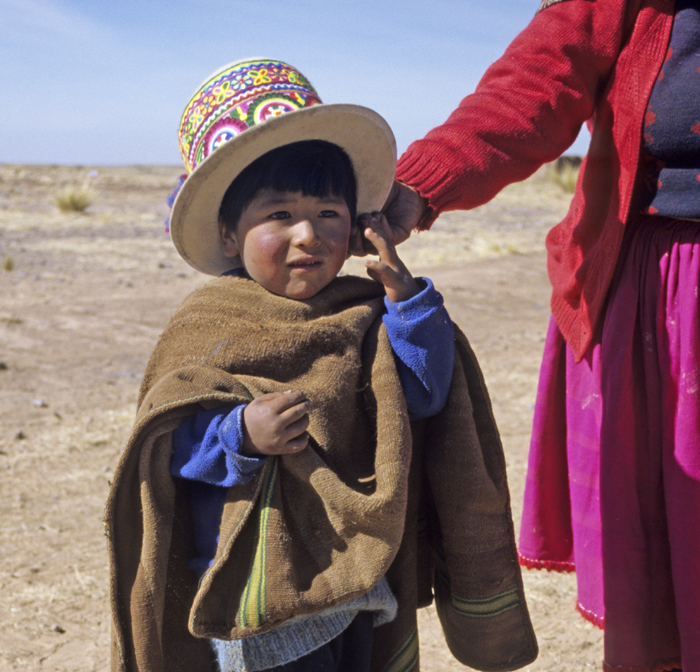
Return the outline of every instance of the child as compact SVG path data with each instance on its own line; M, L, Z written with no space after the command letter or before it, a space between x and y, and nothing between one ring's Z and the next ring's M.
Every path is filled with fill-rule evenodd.
M317 140L284 145L256 160L235 179L224 196L220 211L223 254L240 260L243 268L228 273L250 278L270 292L296 300L310 299L334 280L345 261L355 202L355 184L349 160L337 146ZM184 420L173 434L172 475L207 484L197 486L192 495L197 557L191 565L201 576L214 558L226 489L247 483L269 455L291 454L307 449L310 401L305 391L265 393L246 404L200 411ZM385 285L387 312L383 318L397 359L396 365L411 419L434 416L445 404L453 367L453 328L439 295L429 283L421 289L387 243L382 216L364 218L371 225L365 232L380 252L381 263L369 262L371 272ZM396 602L384 578L365 595L337 606L331 613L293 618L266 634L216 645L222 669L267 669L299 659L295 669L317 670L322 668L324 660L334 660L333 648L341 649L342 669L366 670L373 621L357 611L375 611L374 622L380 624L394 618ZM363 645L352 648L340 646L351 636Z
M259 59L230 64L207 80L187 107L181 128L181 149L191 172L177 197L172 214L172 236L179 253L196 268L220 277L189 297L169 324L152 356L141 389L137 424L117 473L108 506L114 633L114 670L209 670L215 657L221 670L418 670L415 610L429 601L432 582L449 645L458 658L473 666L508 670L531 661L537 655L516 564L502 453L480 375L464 337L454 329L431 282L414 279L398 258L382 215L361 215L362 233L354 225L356 213L380 208L392 183L395 155L392 132L375 112L349 105L322 105L306 79L288 64ZM380 255L366 265L373 280L337 276L347 256L350 237L364 234Z

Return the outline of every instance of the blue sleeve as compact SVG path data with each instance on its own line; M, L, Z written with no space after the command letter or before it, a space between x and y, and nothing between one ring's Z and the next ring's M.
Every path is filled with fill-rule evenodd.
M248 457L241 454L240 449L243 439L242 414L245 404L232 409L222 408L207 410L202 409L185 419L173 433L173 452L170 464L170 471L173 476L224 487L244 484L250 481L256 471L265 461L265 457Z
M393 303L385 299L387 311L383 318L393 350L397 358L397 368L406 400L410 418L414 420L429 417L438 413L446 404L452 377L454 362L454 337L452 323L444 305L443 298L429 279L417 278L425 286L419 294L404 302Z

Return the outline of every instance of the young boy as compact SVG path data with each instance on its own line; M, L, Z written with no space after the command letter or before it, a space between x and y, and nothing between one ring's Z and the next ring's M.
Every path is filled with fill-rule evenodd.
M346 260L355 207L355 180L349 160L340 147L320 141L304 141L270 151L245 169L229 187L222 202L220 227L224 254L243 263L238 275L252 279L273 294L297 300L311 299L334 280ZM202 575L214 558L226 489L247 483L269 455L293 454L308 448L310 399L304 390L264 394L238 407L201 411L185 419L173 435L172 475L206 484L197 486L193 498L197 557L191 566ZM382 215L361 218L368 226L364 232L378 250L380 260L367 262L369 270L385 287L387 313L382 317L397 360L397 368L410 419L429 417L441 410L447 399L454 361L453 328L439 295L428 281L418 285L389 244ZM395 600L384 579L366 594L337 606L331 613L293 618L266 634L216 645L222 670L296 669L317 670L337 659L343 663L329 669L368 670L373 621L380 624L392 619L396 610ZM350 637L361 641L361 646L341 646ZM358 614L370 611L376 612L372 620ZM294 668L283 664L296 660Z
M303 75L286 64L258 59L228 66L205 82L186 110L181 129L181 149L192 170L174 204L171 234L178 250L191 265L220 277L188 298L169 324L152 356L141 389L137 424L118 471L108 505L114 625L114 670L209 670L214 657L223 672L235 670L414 670L418 668L415 609L429 600L432 583L449 645L460 660L489 669L511 669L529 662L536 653L517 570L502 454L481 379L465 340L454 332L439 295L428 281L414 279L398 258L381 215L362 215L362 232L354 227L356 211L378 210L391 186L395 155L392 135L381 118L363 107L322 105ZM379 252L379 260L366 262L372 280L337 276L348 254L350 236L364 234ZM428 526L429 545L418 533L420 520ZM455 369L455 336L459 355Z

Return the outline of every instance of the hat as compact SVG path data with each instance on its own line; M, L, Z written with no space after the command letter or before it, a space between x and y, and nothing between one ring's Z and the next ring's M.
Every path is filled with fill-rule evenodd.
M239 261L223 255L218 226L219 209L224 195L233 180L252 162L271 150L297 141L322 140L336 144L346 152L352 162L357 184L357 213L381 210L393 183L396 159L396 147L393 133L383 118L370 109L350 104L323 104L315 90L304 76L290 65L273 59L255 58L230 63L212 74L198 89L188 104L181 120L178 137L182 157L189 174L176 197L170 220L171 237L179 253L191 266L207 274L218 275L239 265Z

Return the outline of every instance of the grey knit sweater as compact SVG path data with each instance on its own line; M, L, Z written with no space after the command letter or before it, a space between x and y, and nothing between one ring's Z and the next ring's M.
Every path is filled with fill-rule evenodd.
M288 663L305 655L329 642L345 630L360 611L374 611L374 623L375 627L391 621L396 617L397 603L384 577L377 585L365 594L359 597L318 613L292 618L271 631L251 638L227 641L212 639L212 645L217 655L221 672L256 672Z

